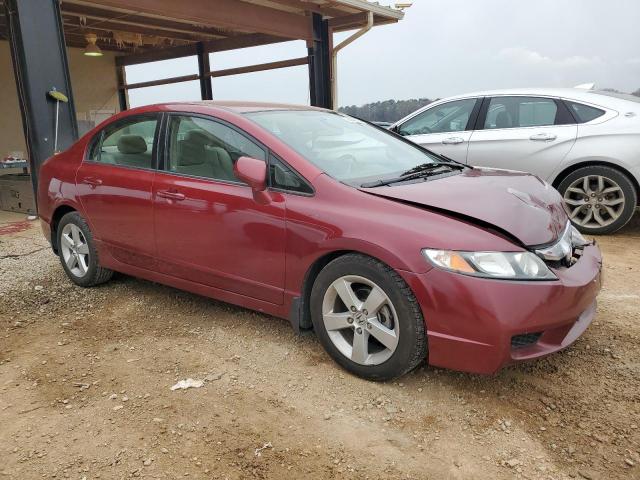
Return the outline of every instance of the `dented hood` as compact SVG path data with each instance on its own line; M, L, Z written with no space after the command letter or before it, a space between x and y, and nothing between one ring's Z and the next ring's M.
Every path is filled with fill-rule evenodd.
M566 226L568 218L562 204L562 198L555 189L532 174L511 171L473 168L464 170L458 174L414 183L400 184L360 189L364 192L459 216L469 221L488 224L516 238L524 245L533 246L554 243Z

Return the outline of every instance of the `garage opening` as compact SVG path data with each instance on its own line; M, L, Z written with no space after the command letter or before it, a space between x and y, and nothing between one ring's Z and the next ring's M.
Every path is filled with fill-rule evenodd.
M229 99L224 88L232 82L241 82L247 86L245 99L271 101L290 99L290 92L278 92L278 75L292 75L301 80L294 101L332 109L332 65L333 33L397 22L404 16L400 10L361 0L340 0L309 2L304 0L218 0L214 9L207 0L172 1L168 0L68 0L0 0L0 87L5 94L0 110L0 208L31 214L37 213L34 191L37 187L39 165L50 156L69 147L77 138L117 112L134 106L173 100ZM281 45L296 43L297 57L283 55ZM254 53L268 47L274 48L270 54ZM60 92L64 101L57 100L53 92Z

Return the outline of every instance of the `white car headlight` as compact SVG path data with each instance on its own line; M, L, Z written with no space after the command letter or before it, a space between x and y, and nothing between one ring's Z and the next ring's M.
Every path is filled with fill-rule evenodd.
M530 252L467 252L443 250L423 249L422 252L426 259L436 266L447 270L469 275L489 278L519 280L553 280L557 279L541 258Z

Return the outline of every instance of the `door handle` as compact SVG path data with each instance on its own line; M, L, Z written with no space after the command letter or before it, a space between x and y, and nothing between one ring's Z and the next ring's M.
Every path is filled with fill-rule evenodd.
M453 145L460 144L464 142L464 139L460 137L449 137L442 140L442 144L449 144Z
M102 180L98 178L92 177L86 177L82 179L82 183L90 185L93 189L94 188L103 184Z
M558 135L546 133L538 133L540 134L535 134L531 136L530 135L530 140L535 141L552 141L556 139Z
M186 197L185 195L179 192L170 190L160 190L158 191L157 192L157 196L160 197L172 200L180 201L185 199Z

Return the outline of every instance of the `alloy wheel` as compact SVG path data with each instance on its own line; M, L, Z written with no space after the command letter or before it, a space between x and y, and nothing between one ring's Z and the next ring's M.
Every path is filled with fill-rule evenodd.
M340 277L331 284L324 295L322 309L323 324L331 341L342 354L354 362L363 365L378 365L389 359L397 349L399 334L399 325L396 311L390 299L383 289L370 280L361 276L349 275Z
M89 247L86 239L81 229L73 223L67 223L62 230L60 239L62 255L65 263L69 271L78 278L84 277L87 273L89 268Z
M571 183L564 193L564 202L568 206L570 219L573 223L586 228L599 228L609 226L621 217L625 206L625 196L621 187L614 181L609 178L599 175L589 175L579 178Z

